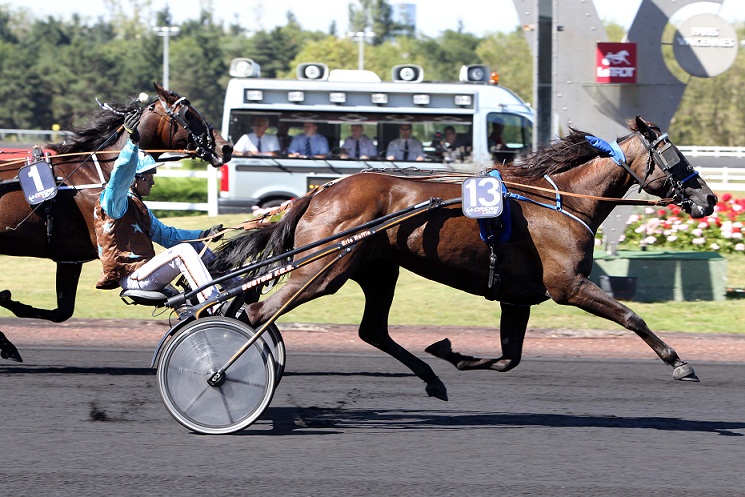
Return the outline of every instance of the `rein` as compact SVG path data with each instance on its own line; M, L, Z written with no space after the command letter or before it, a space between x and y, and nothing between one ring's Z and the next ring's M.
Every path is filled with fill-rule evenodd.
M621 205L643 205L666 206L674 202L673 198L668 198L655 200L633 199L622 199L611 197L605 197L569 192L542 187L503 180L504 185L520 188L523 188L542 192L557 193L566 196L618 203Z

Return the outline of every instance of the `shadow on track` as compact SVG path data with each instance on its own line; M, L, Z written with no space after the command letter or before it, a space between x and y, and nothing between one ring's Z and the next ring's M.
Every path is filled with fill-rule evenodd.
M341 407L326 408L318 407L269 407L261 419L273 422L272 435L337 433L358 429L386 429L415 430L479 428L496 428L547 427L556 428L630 428L651 430L714 433L726 436L745 436L736 430L745 430L745 422L703 421L694 421L670 417L641 417L593 416L529 413L489 413L455 414L443 411L420 411L345 409ZM248 430L235 435L265 435L268 433ZM332 431L318 432L319 429Z

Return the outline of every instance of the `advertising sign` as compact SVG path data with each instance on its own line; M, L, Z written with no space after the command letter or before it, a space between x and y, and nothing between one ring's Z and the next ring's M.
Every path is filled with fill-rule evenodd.
M723 73L734 63L738 50L738 39L736 31L727 21L713 14L699 14L688 19L679 26L674 38L673 49L676 59L682 68L691 75L698 77L713 77Z
M620 43L598 42L596 52L596 83L636 83L637 61L636 43Z

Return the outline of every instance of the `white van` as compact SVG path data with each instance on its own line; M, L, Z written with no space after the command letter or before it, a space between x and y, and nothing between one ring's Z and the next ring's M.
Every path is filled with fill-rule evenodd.
M300 64L297 80L259 78L260 69L251 59L235 59L231 65L231 76L226 95L222 128L223 136L234 144L245 134L250 133L253 119L260 116L269 119L269 134L278 135L282 149L276 156L235 156L221 171L219 209L221 213L250 211L252 206L269 207L303 194L313 187L340 176L371 168L394 169L401 173L417 174L451 170L479 171L495 162L509 161L517 154L531 149L533 110L509 89L490 83L491 74L486 66L463 66L459 82L423 82L423 68L412 65L393 67L392 81L384 82L370 71L330 70L322 63ZM286 149L292 136L303 133L304 122L313 122L329 143L330 153L325 158L292 158L287 156ZM399 137L399 127L403 124L412 125L412 136L423 142L426 160L388 160L386 153L389 143ZM364 134L373 140L378 154L365 159L347 158L353 154L341 148L353 124L362 125ZM445 144L444 135L447 126L454 129L458 138L453 146ZM502 128L502 139L490 139L495 128Z

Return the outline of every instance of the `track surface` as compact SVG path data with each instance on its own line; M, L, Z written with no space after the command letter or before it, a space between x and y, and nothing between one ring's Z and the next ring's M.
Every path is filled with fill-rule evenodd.
M351 327L280 325L288 348L287 372L262 420L243 432L229 436L201 436L188 432L170 417L158 397L156 379L149 366L153 346L168 327L157 322L72 320L60 325L0 318L0 329L21 349L25 363L0 362L0 448L0 495L281 495L286 496L593 495L614 496L679 494L722 496L745 495L745 337L661 334L697 370L701 384L673 382L671 369L660 363L639 339L622 333L530 331L523 363L511 373L460 372L443 361L422 354L423 347L448 335L460 352L493 355L499 338L485 330L395 328L391 335L431 364L449 388L450 403L427 398L422 383L394 360L361 343Z

